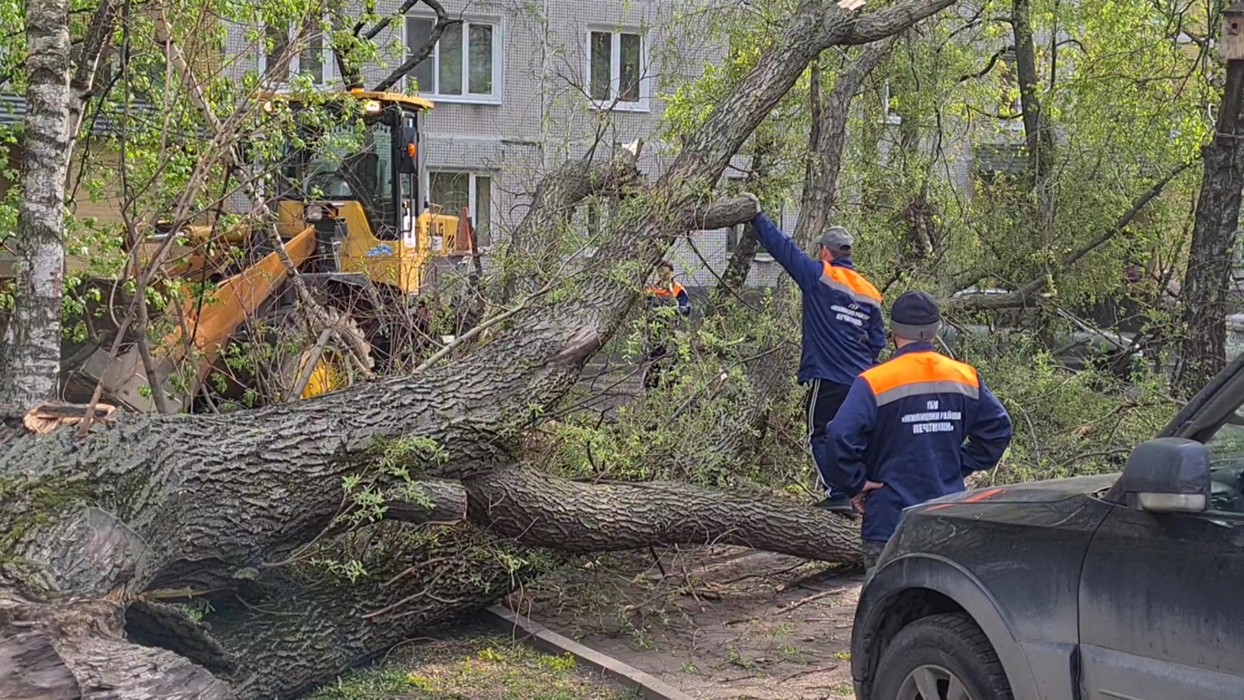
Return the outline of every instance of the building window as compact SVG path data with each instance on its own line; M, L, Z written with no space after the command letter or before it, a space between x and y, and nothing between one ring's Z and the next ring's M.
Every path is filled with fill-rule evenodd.
M590 97L599 107L621 109L644 110L648 108L648 81L645 76L646 64L643 38L639 32L593 30L588 33L588 44L587 89Z
M468 21L447 27L430 55L413 69L408 77L419 92L443 98L459 98L469 101L496 101L499 97L501 54L500 31L495 23L479 21ZM406 17L406 48L408 57L424 46L431 37L435 20L421 17Z
M462 208L467 207L474 225L477 248L485 248L491 244L492 178L490 174L459 171L429 171L428 182L429 204L442 206L445 214L460 215Z
M972 161L972 173L979 183L988 187L994 186L1002 178L1014 178L1022 175L1026 166L1026 156L1023 144L1007 143L986 144L978 144L973 148Z
M265 26L263 31L264 47L260 53L259 68L265 79L277 84L288 84L293 75L306 75L314 85L325 85L329 76L328 69L331 64L331 49L327 45L323 22L311 20L300 29L296 24L285 28ZM292 46L295 50L291 53Z

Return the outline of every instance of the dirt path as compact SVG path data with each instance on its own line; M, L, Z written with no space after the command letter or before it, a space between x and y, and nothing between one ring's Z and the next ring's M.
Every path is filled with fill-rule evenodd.
M846 573L794 558L734 548L662 552L659 567L651 555L637 554L597 559L578 568L547 579L511 597L510 605L553 629L657 677L696 698L723 699L803 700L853 697L849 669L849 638L861 577L857 572Z

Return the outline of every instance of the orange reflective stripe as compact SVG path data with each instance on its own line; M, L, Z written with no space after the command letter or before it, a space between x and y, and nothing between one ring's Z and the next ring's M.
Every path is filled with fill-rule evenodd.
M882 296L872 283L856 271L846 268L833 266L829 263L823 263L822 283L847 294L858 303L867 304L880 308L882 304Z
M911 396L941 393L959 393L975 399L979 396L979 378L975 369L969 365L951 359L936 352L929 351L902 355L866 371L861 374L872 390L878 406Z
M647 288L647 293L657 296L666 297L675 297L680 295L686 291L679 283L674 283L672 291L670 289L663 287L651 286Z

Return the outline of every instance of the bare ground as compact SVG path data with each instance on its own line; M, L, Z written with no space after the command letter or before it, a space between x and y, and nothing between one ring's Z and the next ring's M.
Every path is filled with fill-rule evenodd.
M672 548L661 553L659 566L651 552L598 558L544 579L509 598L508 605L559 632L655 676L698 699L804 700L853 697L849 669L849 644L852 620L863 574L797 559L736 548Z

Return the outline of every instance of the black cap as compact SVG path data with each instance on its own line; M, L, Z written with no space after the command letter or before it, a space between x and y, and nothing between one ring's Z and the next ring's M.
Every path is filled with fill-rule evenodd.
M940 327L940 311L936 300L926 293L917 291L910 291L901 295L894 303L891 310L891 330L894 336L910 340L923 341L933 340Z

